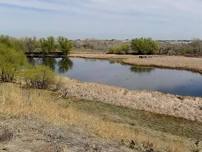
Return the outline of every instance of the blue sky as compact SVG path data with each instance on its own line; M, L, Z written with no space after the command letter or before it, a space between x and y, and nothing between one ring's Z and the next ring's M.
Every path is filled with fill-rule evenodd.
M35 36L39 37L52 35L56 36L61 35L74 39L81 38L81 39L88 38L109 39L113 38L118 39L123 39L139 37L151 37L155 39L185 39L202 38L202 0L0 0L0 34L6 34L19 37L30 36Z

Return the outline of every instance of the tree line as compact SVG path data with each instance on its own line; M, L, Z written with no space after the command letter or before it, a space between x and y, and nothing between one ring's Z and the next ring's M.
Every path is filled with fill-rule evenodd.
M42 38L38 39L34 37L32 38L26 37L28 38L23 38L19 39L7 36L1 35L0 38L0 42L9 45L7 46L12 46L13 48L22 50L24 52L40 52L46 54L50 52L62 52L67 55L71 50L73 47L73 42L70 40L66 38L61 36L56 38L51 36L46 38Z
M108 53L115 54L126 54L145 55L150 55L154 54L163 55L183 55L198 56L202 56L202 40L198 39L193 39L192 41L185 43L177 43L161 42L153 40L150 38L137 38L125 43L121 43L112 47L108 50Z

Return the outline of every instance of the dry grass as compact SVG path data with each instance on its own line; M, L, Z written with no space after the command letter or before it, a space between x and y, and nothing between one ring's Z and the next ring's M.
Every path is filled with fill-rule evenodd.
M191 141L185 138L171 135L163 133L142 128L132 128L126 124L103 119L101 117L84 112L77 109L70 105L66 104L68 101L64 99L59 99L52 92L39 90L32 90L22 89L17 86L13 84L2 84L0 87L0 114L1 114L13 117L36 117L49 122L59 125L63 126L68 125L75 125L81 127L87 131L105 139L121 141L121 140L128 141L134 140L145 145L152 145L153 149L158 149L162 151L179 152L183 152L190 151Z

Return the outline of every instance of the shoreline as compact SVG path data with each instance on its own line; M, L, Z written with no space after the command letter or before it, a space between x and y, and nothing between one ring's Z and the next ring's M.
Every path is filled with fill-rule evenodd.
M146 58L140 59L139 56L135 55L121 55L109 54L93 53L95 54L89 53L73 53L69 55L69 57L76 58L95 59L106 60L113 61L117 61L121 63L133 66L146 66L158 68L162 68L180 70L185 70L190 71L196 73L202 74L202 58L187 57L181 56L163 56L155 55L150 57L152 58Z
M180 96L156 91L138 90L130 90L123 88L103 84L87 82L81 82L81 81L68 78L62 78L63 80L65 79L64 86L60 89L60 93L63 97L72 96L77 98L90 100L94 100L115 105L120 106L126 107L134 109L146 111L159 114L176 117L179 118L183 118L188 120L202 122L202 98L200 97ZM177 69L182 70L187 70L201 74L202 74L202 58L193 58L178 56L153 56L150 58L140 59L139 56L123 55L101 54L80 54L70 54L70 57L84 58L91 59L99 59L112 61L116 61L121 63L130 65L149 66L161 68ZM69 84L67 83L72 84L67 87L65 84ZM157 59L157 64L152 64L156 61Z
M101 102L118 106L126 107L128 108L145 111L168 116L172 116L177 118L181 118L202 123L202 98L198 97L179 96L177 95L167 94L155 91L146 91L130 90L118 87L112 86L96 83L86 82L82 82L78 80L71 79L67 77L60 77L60 82L62 85L58 92L62 97L74 97L79 99L90 100Z

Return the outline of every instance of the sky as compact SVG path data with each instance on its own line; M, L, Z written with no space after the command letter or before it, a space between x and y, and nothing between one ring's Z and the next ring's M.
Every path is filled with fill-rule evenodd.
M129 39L139 37L150 37L154 39L185 39L202 38L202 0L0 0L0 34L4 34L18 37L33 36L39 37L50 36L59 36L59 35L68 37L72 39L83 39L87 38L104 39Z

